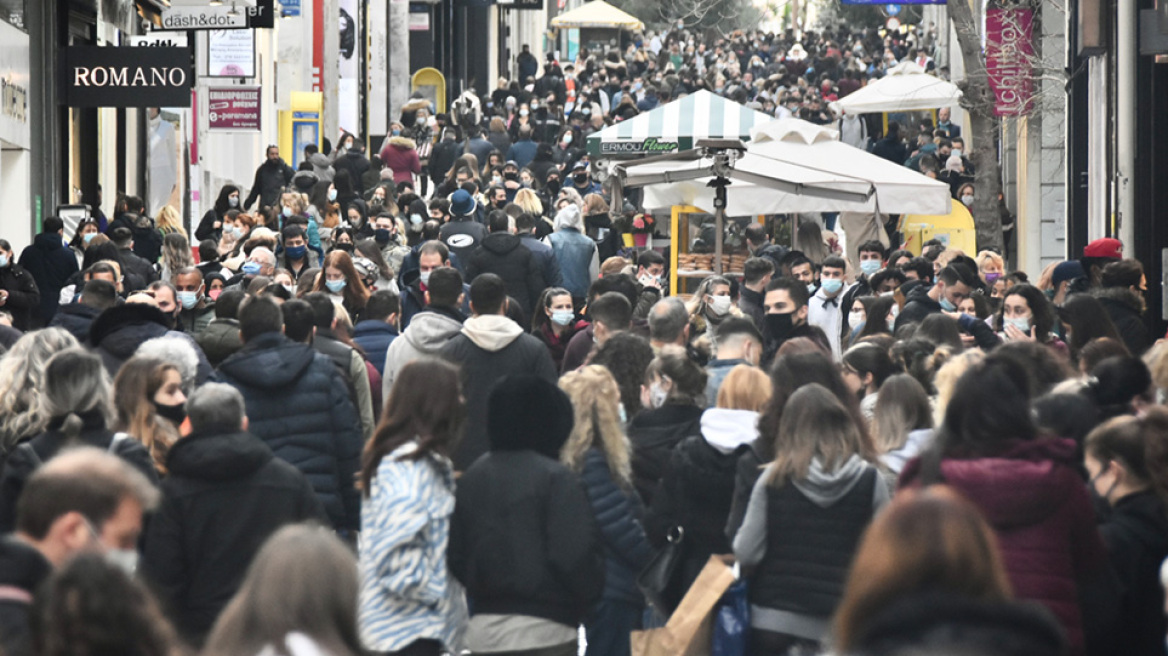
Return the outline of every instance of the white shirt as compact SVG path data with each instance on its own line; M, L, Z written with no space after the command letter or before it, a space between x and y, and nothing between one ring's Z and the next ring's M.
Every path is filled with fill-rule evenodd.
M808 323L818 327L825 332L831 345L834 361L840 361L842 355L840 334L846 314L841 307L843 298L850 286L845 285L835 296L829 299L821 286L809 301L808 306Z

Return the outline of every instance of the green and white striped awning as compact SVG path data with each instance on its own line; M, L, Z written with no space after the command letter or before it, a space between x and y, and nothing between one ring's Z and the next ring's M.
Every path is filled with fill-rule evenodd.
M749 140L751 128L774 120L772 116L748 108L705 90L700 91L602 130L587 138L587 150L592 157L632 157L658 155L691 149L699 139L732 139Z

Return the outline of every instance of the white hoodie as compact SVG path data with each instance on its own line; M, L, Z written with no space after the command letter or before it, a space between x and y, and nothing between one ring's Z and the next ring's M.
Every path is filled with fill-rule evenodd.
M524 333L523 329L512 320L505 316L499 315L480 315L467 320L463 325L461 332L465 335L477 346L489 352L496 352L508 346Z
M701 432L707 443L722 454L730 454L743 445L752 444L758 437L757 423L758 413L754 411L717 408L706 409L701 418Z

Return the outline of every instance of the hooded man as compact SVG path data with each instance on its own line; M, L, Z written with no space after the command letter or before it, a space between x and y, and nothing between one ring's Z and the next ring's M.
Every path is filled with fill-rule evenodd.
M553 383L559 378L547 347L506 316L508 300L504 283L498 276L488 273L479 276L470 286L472 318L467 320L458 335L440 349L439 355L461 366L464 380L463 392L467 402L467 412L470 417L484 417L490 392L498 381L510 375L535 375ZM456 470L464 471L488 449L486 430L482 421L468 423L465 436L453 458Z

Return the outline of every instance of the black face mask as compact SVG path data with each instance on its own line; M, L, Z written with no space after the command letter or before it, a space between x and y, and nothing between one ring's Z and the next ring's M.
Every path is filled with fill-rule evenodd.
M341 250L350 253L354 252L354 244L345 242L347 243L338 243L334 245L334 250Z
M588 174L577 174L574 176L574 180L577 185L585 185L588 181Z
M561 188L561 182L557 179L551 179L547 181L546 186L547 188L553 195L558 193Z
M518 180L519 176L519 172L510 171L506 171L508 172L504 172L504 178L511 181Z
M170 405L154 403L155 408L158 415L170 421L177 426L183 423L186 417L185 406L182 404Z
M789 335L793 328L793 313L779 314L768 314L765 315L766 339L772 343L783 341Z
M375 231L374 240L379 244L387 244L391 238L391 234L389 229L380 228Z
M508 203L506 199L504 198L505 199L495 201L494 205L495 205L496 208L501 209L505 208Z

